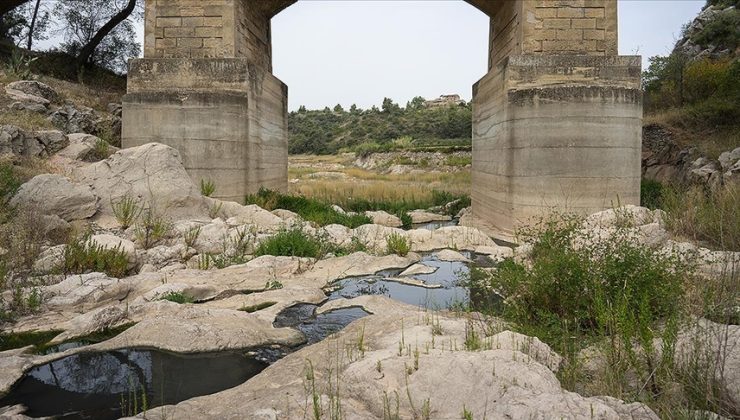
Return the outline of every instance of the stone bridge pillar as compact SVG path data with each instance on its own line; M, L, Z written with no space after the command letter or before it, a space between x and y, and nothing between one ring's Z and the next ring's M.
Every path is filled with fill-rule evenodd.
M472 216L469 222L500 238L511 240L518 227L553 211L589 213L620 204L639 204L641 125L640 57L617 55L617 0L465 0L490 16L489 72L473 86L473 123ZM241 201L244 195L263 186L274 189L287 188L287 87L272 75L270 18L296 0L146 0L145 58L131 61L123 114L123 147L157 141L179 148L193 181L213 180L218 198Z
M512 240L518 227L544 217L553 211L586 214L621 204L639 204L642 103L640 86L641 64L639 56L617 56L617 0L534 0L497 2L470 0L473 4L491 16L490 31L489 73L473 86L473 115L472 224L501 239Z
M287 189L287 86L272 75L270 19L280 8L280 2L236 0L146 0L144 58L131 61L128 77L128 94L124 97L122 147L130 147L152 142L164 143L180 150L185 166L193 181L210 180L216 184L215 198L243 202L245 195L264 187L280 190Z

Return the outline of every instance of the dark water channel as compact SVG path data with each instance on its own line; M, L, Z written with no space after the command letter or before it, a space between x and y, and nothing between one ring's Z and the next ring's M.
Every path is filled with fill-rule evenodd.
M32 369L16 384L8 395L0 399L0 407L21 404L27 407L26 415L34 417L51 417L65 419L111 419L135 414L146 409L176 403L190 398L214 393L242 384L293 349L276 349L267 347L248 354L237 352L186 355L146 349L127 349L105 352L75 354ZM428 288L405 284L392 280L398 277L402 270L387 270L374 275L348 278L338 281L329 295L330 300L368 295L384 295L399 301L434 310L458 307L475 307L478 294L467 287L472 266L489 266L493 264L489 258L471 253L461 253L474 262L442 262L432 254L423 257L421 263L437 269L434 273L417 275L412 277L438 288ZM318 342L369 313L360 308L346 308L316 315L317 305L297 304L280 312L274 322L274 327L289 327L299 329L306 337L308 345ZM90 344L86 341L66 343L43 349L46 354Z
M429 288L401 283L392 279L397 278L403 270L387 270L374 275L355 277L344 279L336 283L337 289L330 293L330 299L345 298L349 299L363 295L383 295L402 302L434 310L447 309L459 306L465 306L469 304L471 295L467 284L470 274L470 263L440 261L433 254L422 257L421 264L436 268L435 273L414 275L413 279L420 280L429 285L437 285L441 287ZM492 263L487 258L464 252L464 256L475 261L477 265L487 265Z
M239 385L263 370L267 364L241 354L226 352L207 354L184 355L145 349L125 349L116 351L76 354L32 369L12 390L8 395L0 400L0 407L21 404L28 408L25 414L32 417L48 416L63 419L114 419L128 415L133 415L145 409L179 402L197 396L210 394Z

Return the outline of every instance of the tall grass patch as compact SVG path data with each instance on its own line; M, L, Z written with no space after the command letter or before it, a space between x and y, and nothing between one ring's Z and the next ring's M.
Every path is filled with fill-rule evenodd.
M676 235L694 240L713 248L734 251L740 251L740 185L732 183L711 191L697 186L685 189L676 187L664 189L661 200L662 204L661 208L666 212L666 222L668 229Z
M284 209L292 211L300 215L304 220L316 223L321 226L332 224L340 224L352 228L371 223L370 219L363 215L350 215L341 213L333 209L331 204L314 199L308 198L301 196L286 195L275 191L269 190L263 188L256 194L250 195L245 198L245 204L255 204L267 210Z
M102 272L112 277L121 278L127 275L129 262L125 252L120 247L114 248L107 248L100 245L93 241L89 235L84 235L73 239L67 244L63 256L61 271L66 274L81 274L93 272Z

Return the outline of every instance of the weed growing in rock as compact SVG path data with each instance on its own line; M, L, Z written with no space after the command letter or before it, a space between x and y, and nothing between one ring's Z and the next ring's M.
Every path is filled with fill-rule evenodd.
M152 247L168 236L172 227L171 222L163 216L156 213L154 209L150 208L143 211L142 216L136 225L134 234L136 239L144 249L148 249Z
M194 298L182 292L170 292L162 296L160 300L164 300L180 304L194 303Z
M395 233L390 234L386 239L387 251L390 254L396 254L402 256L406 256L410 251L411 247L408 240L405 236Z
M112 249L104 247L91 240L90 235L84 235L73 238L66 246L63 255L63 260L60 271L66 274L81 274L93 272L101 272L112 277L121 278L127 276L129 262L126 254L120 246Z
M214 192L216 191L216 187L215 183L211 180L201 180L200 183L200 188L202 196L211 197Z
M103 160L108 158L112 153L110 148L110 144L106 141L102 139L98 138L95 142L93 148L92 155L95 160Z
M311 258L321 258L332 251L332 247L327 243L319 238L304 232L301 227L294 227L287 230L284 230L269 238L261 242L254 252L255 256L269 255L280 256L306 257Z
M183 240L188 248L193 248L199 237L201 232L201 226L193 226L183 233Z
M223 204L223 203L219 202L214 204L209 208L209 216L212 220L220 216Z
M112 211L116 219L123 229L126 229L133 225L133 224L142 212L142 208L139 204L137 200L130 195L126 194L121 199L116 202L111 202Z

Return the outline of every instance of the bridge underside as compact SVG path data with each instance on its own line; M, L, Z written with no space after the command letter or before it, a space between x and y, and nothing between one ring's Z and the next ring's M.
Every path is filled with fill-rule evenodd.
M490 17L489 71L473 88L473 116L472 223L501 238L511 240L517 227L552 211L593 212L618 204L639 204L641 128L640 58L617 56L617 0L467 0ZM155 141L178 147L193 180L214 180L219 198L236 201L263 186L280 190L287 189L287 87L272 75L271 18L295 0L146 0L145 57L130 63L128 94L124 99L123 147L129 147Z

